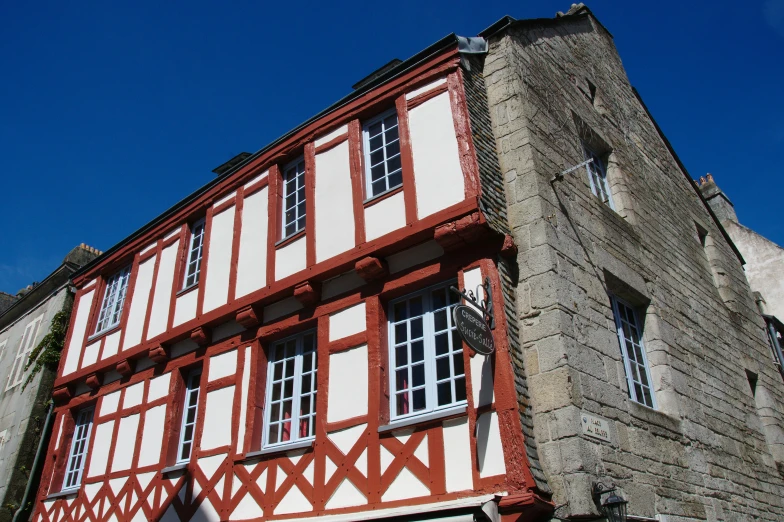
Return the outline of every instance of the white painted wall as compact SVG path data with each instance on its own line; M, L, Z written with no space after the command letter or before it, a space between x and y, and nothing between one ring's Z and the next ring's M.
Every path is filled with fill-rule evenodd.
M465 199L465 182L460 163L459 152L449 96L447 91L410 110L409 115L410 134L414 165L418 218L424 218Z
M474 403L476 407L493 403L494 398L494 392L493 371L491 359L492 358L477 354L470 358L470 370L471 374ZM465 289L473 291L475 293L479 292L478 297L484 299L485 297L483 289L479 288L483 282L483 278L480 267L464 271L464 279Z
M122 331L117 331L113 333L106 336L104 342L101 359L106 359L114 355L118 352L121 336Z
M153 378L150 382L147 401L148 403L168 395L169 392L171 372Z
M333 341L359 333L366 330L366 307L364 301L359 304L332 314L329 317L329 340Z
M235 349L215 356L211 357L209 363L209 376L208 381L212 381L235 374L237 366L237 350Z
M166 405L159 405L148 410L145 414L145 420L139 456L139 466L143 466L156 464L160 461L162 441L164 435L164 431L166 411Z
M145 317L147 312L154 270L156 256L154 256L140 263L135 284L127 322L125 336L122 349L127 349L136 346L141 342Z
M370 241L405 226L406 222L404 196L402 191L388 198L365 209L366 240Z
M427 92L441 85L445 84L447 80L446 77L442 77L427 84L410 92L406 93L406 100L412 99L419 95Z
M82 359L81 368L89 366L93 364L97 361L98 357L98 353L103 341L101 340L87 345L84 349L84 354Z
M328 407L327 422L336 422L367 414L368 410L368 353L367 344L358 347L330 355Z
M268 189L266 187L244 198L237 270L236 296L241 297L261 288L266 284L267 238L268 230Z
M83 294L77 301L74 306L76 315L71 337L68 345L66 359L63 368L63 375L69 374L77 370L86 331L89 314L94 296L95 290Z
M133 414L120 420L117 437L114 443L116 448L113 459L111 470L113 472L129 469L131 465L136 446L139 420L139 414Z
M95 432L93 445L91 451L88 477L92 477L102 475L106 473L107 463L109 452L113 444L113 438L114 420L100 424L95 427Z
M156 279L149 324L147 335L148 340L162 333L166 330L167 326L171 295L174 283L174 276L177 254L179 246L179 240L164 249L163 249Z
M184 323L189 320L195 318L197 310L198 290L192 290L176 298L175 303L175 309L173 321L173 327Z
M202 274L200 284L205 284L203 310L205 312L212 310L226 303L228 299L228 290L232 252L235 207L233 206L213 216L210 234L207 274Z
M283 247L276 250L275 273L276 281L305 269L306 267L306 238L303 237Z
M348 140L315 157L315 207L316 261L320 262L355 247L355 230L353 206L353 196L350 171Z
M443 421L444 456L445 463L446 491L453 492L473 489L472 464L471 459L469 426L467 417L462 417L455 419Z
M141 404L143 396L144 388L144 381L143 381L127 387L123 399L122 408L125 409L133 407Z
M120 394L121 390L116 391L111 393L104 396L101 400L101 406L99 412L101 416L107 415L116 412L118 407L119 403Z
M495 412L488 412L481 415L477 420L476 438L477 444L477 455L480 477L484 478L487 477L506 474L504 458L497 413Z
M226 428L231 425L234 392L235 386L230 386L215 391L209 392L206 398L205 416L201 442L201 449L207 450L230 444L231 442L231 430Z

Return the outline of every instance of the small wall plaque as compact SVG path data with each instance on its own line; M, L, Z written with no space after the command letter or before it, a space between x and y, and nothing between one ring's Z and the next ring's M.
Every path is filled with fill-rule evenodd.
M581 415L581 422L582 432L584 435L608 442L611 442L609 424L607 420L583 412Z

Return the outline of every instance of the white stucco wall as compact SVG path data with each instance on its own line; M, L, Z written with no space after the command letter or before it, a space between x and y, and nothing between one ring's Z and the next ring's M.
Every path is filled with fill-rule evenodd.
M244 199L242 215L242 224L240 236L239 252L237 269L236 296L241 297L261 288L266 284L268 217L268 188L264 188Z
M366 330L366 307L364 301L354 306L339 311L334 313L329 316L329 340L332 341L347 337L362 332Z
M164 332L167 327L171 296L173 290L174 276L177 254L179 246L179 240L162 250L161 258L156 279L147 336L148 340Z
M206 312L214 309L226 303L228 299L228 290L232 252L235 207L233 206L213 216L208 247L209 251L206 276L202 273L200 284L205 284L203 310Z
M139 267L131 301L129 313L126 328L125 337L123 341L123 349L127 349L135 346L141 342L145 317L147 312L153 276L156 257L155 255L139 264Z
M409 115L410 134L414 165L418 218L426 217L465 199L465 181L460 164L459 151L450 102L449 94L445 92L410 110Z
M164 437L164 431L166 411L166 405L159 405L148 410L145 414L145 420L139 455L139 465L143 466L155 464L160 461L162 441Z
M386 234L404 227L406 222L404 196L402 192L396 194L365 209L366 240L370 241Z
M453 492L473 489L473 483L469 426L467 417L460 418L444 421L443 426L444 452L446 487L446 492Z
M306 267L306 238L303 237L281 248L277 249L276 253L275 270L275 279L279 280L305 269Z
M74 307L76 315L70 340L69 340L65 362L63 366L62 375L66 375L72 373L78 369L80 355L85 336L89 314L94 296L94 290L88 292L83 295L75 302Z
M233 406L234 386L230 386L215 391L209 392L206 397L206 401L204 425L205 427L202 433L201 445L201 449L207 450L230 444L231 442L231 430L226 428L232 425L231 424Z
M368 414L368 350L366 344L361 346L330 355L328 407L327 418L328 422L336 422Z
M88 477L92 477L102 475L106 473L109 452L113 444L113 438L114 420L98 425L94 428L95 432L93 445L91 449L90 462Z
M355 247L355 231L353 207L353 197L349 161L349 151L348 140L325 152L315 155L315 207L316 261L320 262Z
M187 321L195 318L197 310L198 289L187 292L175 299L175 309L173 321L173 327L182 324Z

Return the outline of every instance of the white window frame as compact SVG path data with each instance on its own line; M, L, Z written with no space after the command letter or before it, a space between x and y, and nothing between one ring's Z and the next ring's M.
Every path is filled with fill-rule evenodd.
M582 143L584 160L594 159L591 163L586 164L586 169L592 193L603 203L608 205L612 210L616 210L614 204L609 184L607 178L607 166L599 153Z
M107 281L98 318L96 322L96 332L92 335L95 336L107 331L119 325L122 317L124 302L129 282L131 269L131 265L129 265L113 274Z
M304 156L300 157L289 163L283 168L281 178L282 184L281 225L281 238L285 239L294 235L305 229L307 219L306 196L306 166ZM291 184L288 180L288 174L293 171L294 173L294 195L289 192ZM293 206L289 206L287 201L289 196L294 196L294 202ZM289 225L294 224L294 230L289 233L286 232ZM294 213L292 219L288 219L287 214L292 209ZM302 212L299 211L300 205L304 205ZM302 226L299 225L299 219L302 219ZM301 173L298 167L302 166Z
M411 418L442 410L447 410L467 404L466 375L466 366L463 361L463 374L458 374L454 362L454 355L459 354L462 361L464 348L462 341L456 331L452 314L453 307L460 303L460 299L449 290L449 286L456 284L454 280L434 285L390 302L388 309L388 338L390 402L390 422ZM412 362L412 318L398 320L395 314L395 306L403 302L407 302L418 297L422 298L422 314L418 317L422 317L422 338L424 353L424 369L425 381L424 388L420 385L408 387L410 409L413 410L413 388L425 389L426 405L424 409L403 413L397 412L397 401L398 389L396 376L397 371L407 369L408 383L413 384L413 367L418 365ZM453 401L442 405L438 405L438 384L450 382ZM439 382L437 378L436 359L449 358L450 376ZM448 352L441 355L436 355L436 335L445 333L449 346ZM446 306L437 309L433 308L432 295L435 290L445 291ZM447 324L446 330L435 331L435 313L446 310ZM396 327L406 322L406 341L396 343ZM397 365L396 348L406 346L406 364ZM465 398L458 400L458 382L461 378L463 382L462 391Z
M386 193L396 189L402 185L402 159L400 147L397 154L387 159L387 146L385 133L387 129L384 128L383 121L393 115L397 118L395 127L398 129L398 136L397 141L400 145L400 138L399 117L395 109L391 109L363 123L363 134L364 170L366 200L370 200L381 196ZM375 165L383 164L384 168L384 174L383 178L385 186L384 190L375 195L373 192L372 168L371 157L371 153L376 151L371 151L370 142L370 127L378 122L382 122L382 144L381 148L375 150L382 150L384 158L381 163ZM401 167L389 173L389 161L399 156L401 163ZM390 176L399 173L401 179L400 183L390 187Z
M184 272L183 285L183 290L195 286L199 283L203 254L205 230L205 217L193 223L190 229L190 238L186 261L186 268Z
M78 411L76 416L74 428L74 433L71 444L62 490L67 490L76 489L81 485L83 473L88 452L88 448L92 429L95 406L91 406Z
M35 342L38 336L43 317L43 313L27 324L20 340L16 355L11 367L6 386L6 391L22 383L24 379L26 360L30 353L36 345ZM3 344L5 347L6 340Z
M176 463L186 463L190 461L193 450L193 445L195 438L196 428L196 424L198 420L198 409L200 393L202 369L198 368L189 372L186 379L181 424ZM186 439L186 431L189 426L193 427L189 439ZM183 457L183 450L186 444L189 444L187 457ZM188 412L193 410L193 417L192 421L188 421Z
M613 315L615 320L618 339L622 355L629 393L629 397L635 402L653 409L657 409L657 404L643 337L643 323L637 310L631 305L615 296L611 296ZM624 323L636 335L637 341L633 338L628 338L624 329ZM637 353L631 358L628 351L627 342L631 343ZM621 311L625 311L627 315L631 314L634 324L632 324L621 316ZM651 402L646 401L644 393L646 388ZM643 383L640 377L642 375L646 379L648 384ZM643 392L642 396L638 393L637 386Z
M316 330L309 330L276 342L270 346L267 368L267 378L262 446L263 449L282 447L315 439L315 433L318 369L318 357L317 334ZM277 419L272 420L272 411L276 403L282 405L284 401L285 385L285 380L292 380L291 415L289 419L289 440L282 441L283 426L287 421L283 416L283 412L279 409ZM279 357L279 348L283 350L286 344L294 341L296 346L294 355L290 357ZM299 431L300 421L305 418L309 418L308 432L312 433L306 436L301 436ZM302 400L305 396L309 397L309 412L303 415L301 411ZM279 428L276 442L270 442L270 430L273 424ZM304 341L307 336L312 336L312 350L304 352ZM273 396L273 387L281 382L281 393L277 401ZM303 392L303 377L306 373L310 379L309 390ZM311 368L305 368L305 356L312 353ZM278 364L281 368L281 378L275 379L275 369ZM293 362L293 375L287 376L287 370Z

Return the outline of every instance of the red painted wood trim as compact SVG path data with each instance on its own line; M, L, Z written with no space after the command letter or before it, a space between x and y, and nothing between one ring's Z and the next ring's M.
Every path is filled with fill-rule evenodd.
M327 151L348 140L350 134L346 133L332 139L327 142L322 144L315 147L315 154L319 154Z
M180 231L178 251L176 256L174 273L173 286L170 299L167 324L167 330L172 329L178 297L195 289L198 285L194 285L184 292L182 289L185 270L187 266L189 253L191 229L189 225L183 224Z
M332 432L342 430L351 427L368 423L368 415L360 415L352 418L341 420L342 421L328 422L326 424L326 432Z
M329 343L329 315L323 315L317 319L317 349L318 365L317 382L318 390L316 406L317 411L315 428L316 448L321 450L328 443L327 435L328 431L327 422L330 360L328 347ZM324 457L320 456L315 462L314 469L314 495L315 499L321 499L317 508L321 507L325 503L324 481L326 462Z
M268 186L269 182L269 173L264 178L257 182L252 185L244 187L244 197L246 198L251 195L259 191Z
M368 343L368 337L367 330L350 336L335 340L329 343L329 353L332 354L351 349Z
M481 184L479 176L479 167L472 137L470 120L464 88L462 71L459 69L448 75L447 80L455 130L459 147L460 161L466 184L465 192L467 197L475 196L481 194Z
M218 205L213 205L213 215L218 214L222 212L235 205L236 201L238 198L238 194L235 192L234 196ZM221 198L216 198L219 199Z
M147 338L150 320L153 306L153 302L156 289L157 281L161 259L162 247L162 241L159 240L155 250L156 254L152 277L152 282L149 293L142 333L140 346L144 346Z
M349 162L352 190L352 199L354 215L355 245L366 243L364 209L363 203L364 199L364 179L362 143L363 145L361 122L356 119L349 122L348 127L349 151Z
M199 278L196 317L197 319L201 317L203 313L204 297L205 292L209 257L209 253L212 231L212 225L213 217L215 213L213 207L209 207L206 212L204 234L202 250L202 258Z
M395 188L374 198L367 201L363 202L363 207L366 209L399 193L403 191L405 187L401 186Z
M396 101L396 107L398 118L398 124L402 170L402 184L404 192L406 223L410 225L417 220L416 191L414 171L413 155L410 138L408 112L406 104L405 94L401 94Z
M430 483L429 487L431 494L446 494L446 484L445 453L443 431L443 423L432 427L428 431L428 458L430 469Z
M409 111L414 108L439 95L446 92L449 88L447 84L444 83L416 96L412 98L407 100L407 107Z
M386 319L381 301L377 294L369 297L365 300L368 353L368 421L369 436L368 443L368 503L380 503L382 493L381 484L380 447L378 429L382 421L383 412L382 404L388 409L389 399L388 394L384 394L385 388L383 384L386 378L385 359L382 354L387 344L385 340Z
M305 222L306 238L306 266L311 268L316 262L316 237L315 222L316 218L315 209L316 202L315 200L316 168L314 143L307 143L304 149L304 158L306 170L305 174L306 214Z
M275 245L275 249L279 249L284 247L306 236L306 229L303 229L282 240L278 241Z
M266 283L268 289L275 281L275 271L276 249L275 243L277 242L279 232L278 215L278 210L280 198L278 194L280 187L280 169L275 165L269 168L268 217L267 252L267 261L266 268L267 270Z
M95 287L95 297L91 306L84 340L83 340L80 348L82 351L90 338L95 332L101 305L103 300L106 289L106 278L102 276L97 283ZM80 364L81 362L81 356L80 358Z
M229 285L227 302L235 301L236 289L241 232L243 221L244 195L244 188L240 186L237 190L232 243L232 250L229 271Z
M180 239L180 234L174 234L162 240L163 241L162 246L164 249L170 246ZM177 228L181 228L182 224L180 227ZM173 232L173 230L169 232Z

